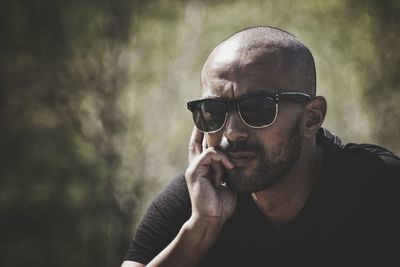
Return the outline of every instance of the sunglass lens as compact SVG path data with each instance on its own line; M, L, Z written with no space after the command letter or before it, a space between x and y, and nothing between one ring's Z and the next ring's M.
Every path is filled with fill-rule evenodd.
M212 99L206 99L199 101L194 104L192 109L193 117L194 122L197 128L204 132L212 132L217 130L221 128L225 122L226 112L226 105L220 101Z
M276 103L271 98L267 97L261 97L250 97L243 99L239 102L239 108L241 116L245 123L251 126L256 127L260 127L270 125L275 120L276 114Z

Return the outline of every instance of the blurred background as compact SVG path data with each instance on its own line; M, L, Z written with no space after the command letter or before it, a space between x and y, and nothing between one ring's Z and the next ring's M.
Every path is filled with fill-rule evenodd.
M326 96L329 104L326 126L341 136L344 141L378 143L399 154L400 112L400 76L398 71L400 64L400 2L395 0L302 0L191 1L177 0L86 0L34 1L4 0L0 2L0 166L1 266L119 266L127 250L136 226L149 202L171 178L183 171L186 165L187 144L192 127L191 117L185 106L186 101L200 97L199 76L202 65L210 51L223 39L242 28L253 25L269 25L282 28L296 35L309 46L316 60L319 94Z

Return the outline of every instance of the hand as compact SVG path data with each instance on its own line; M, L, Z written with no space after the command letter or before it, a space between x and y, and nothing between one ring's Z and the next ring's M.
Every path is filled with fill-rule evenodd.
M223 223L232 215L236 207L236 194L221 184L223 181L222 177L224 168L229 169L233 169L234 165L225 154L212 147L208 147L202 145L204 137L203 133L194 126L189 145L189 166L185 173L185 177L192 205L192 217L210 219L214 218Z

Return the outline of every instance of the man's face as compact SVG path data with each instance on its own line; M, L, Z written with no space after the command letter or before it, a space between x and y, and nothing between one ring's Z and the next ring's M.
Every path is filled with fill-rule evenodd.
M226 171L224 177L227 184L232 190L239 192L254 192L262 190L272 185L287 173L297 161L302 151L302 115L303 107L295 103L283 101L279 103L277 120L269 127L258 129L250 128L242 122L236 110L230 110L225 125L219 132L207 134L207 141L209 146L216 147L227 154L236 167L232 170ZM203 98L234 98L260 92L273 92L292 91L293 83L289 82L291 77L285 70L281 55L275 51L267 52L263 49L254 49L250 51L240 51L228 46L228 52L218 53L218 49L204 67L202 78Z

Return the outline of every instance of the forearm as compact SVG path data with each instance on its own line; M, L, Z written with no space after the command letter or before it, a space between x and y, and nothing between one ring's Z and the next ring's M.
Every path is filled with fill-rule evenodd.
M191 217L182 227L175 238L164 250L151 261L147 266L155 267L157 266L192 267L197 265L204 255L210 248L218 237L223 225L222 219L217 217Z

